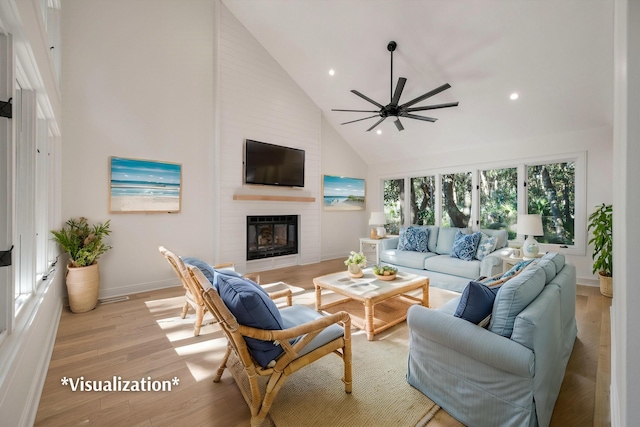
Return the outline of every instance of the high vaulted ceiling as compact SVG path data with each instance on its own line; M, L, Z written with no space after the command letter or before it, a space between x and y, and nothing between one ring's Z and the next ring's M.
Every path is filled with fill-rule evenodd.
M524 143L526 139L538 136L611 126L613 94L613 0L222 0L229 9L321 109L324 117L369 164L385 162L392 151L394 160L415 157L416 153L456 151L471 147ZM333 112L331 108L372 110L376 107L350 92L353 88L384 105L390 102L390 56L386 46L391 39L398 43L394 56L394 89L399 76L408 78L400 103L406 102L445 83L453 87L413 107L457 101L460 106L418 113L439 119L434 123L402 118L405 130L399 133L390 117L375 129L382 129L382 135L365 131L376 122L375 118L345 125L339 123L372 115L367 113ZM513 102L509 97L514 91L520 98ZM329 76L328 69L335 69L335 76Z

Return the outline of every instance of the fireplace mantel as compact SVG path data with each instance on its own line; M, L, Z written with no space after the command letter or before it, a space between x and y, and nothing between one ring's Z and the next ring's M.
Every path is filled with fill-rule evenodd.
M296 202L315 202L316 198L309 193L310 192L284 189L270 189L266 190L261 187L251 187L249 188L242 188L234 192L233 200L262 201L273 201Z

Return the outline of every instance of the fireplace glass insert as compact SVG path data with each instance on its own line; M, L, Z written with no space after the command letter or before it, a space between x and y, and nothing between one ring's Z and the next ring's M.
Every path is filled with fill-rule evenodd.
M298 253L298 219L297 215L270 215L268 216L247 216L247 260L251 260L272 257L296 254Z

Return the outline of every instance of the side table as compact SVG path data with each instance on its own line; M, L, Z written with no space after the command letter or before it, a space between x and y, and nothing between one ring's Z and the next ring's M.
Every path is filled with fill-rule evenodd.
M375 264L378 265L380 261L380 248L381 242L384 238L380 239L360 238L360 252L364 252L367 247L372 250L375 250L376 255L375 260Z

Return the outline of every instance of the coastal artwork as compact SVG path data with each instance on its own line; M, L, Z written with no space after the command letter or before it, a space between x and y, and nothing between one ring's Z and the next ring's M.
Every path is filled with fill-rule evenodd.
M110 178L109 213L169 213L180 212L181 206L181 164L146 160L110 157Z
M365 210L365 181L364 179L324 175L323 182L323 206L324 210L333 211L342 211Z

